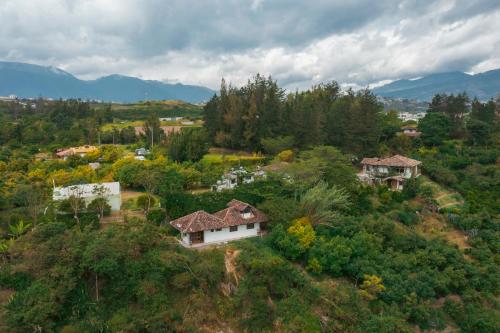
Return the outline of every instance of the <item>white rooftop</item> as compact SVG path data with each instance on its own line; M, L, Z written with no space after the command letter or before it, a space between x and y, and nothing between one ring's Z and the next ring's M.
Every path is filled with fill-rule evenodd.
M97 183L87 184L75 185L64 187L55 187L53 193L53 200L63 200L68 198L72 195L78 196L83 198L96 196L96 193L94 193L94 189L98 188L100 186L104 186L105 190L104 196L116 195L120 194L120 182L110 182L108 183Z

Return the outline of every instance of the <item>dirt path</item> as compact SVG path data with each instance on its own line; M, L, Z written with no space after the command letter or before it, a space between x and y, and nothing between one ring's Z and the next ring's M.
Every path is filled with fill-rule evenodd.
M227 275L233 277L235 281L236 285L240 284L239 283L239 276L236 269L236 260L239 255L241 251L232 249L226 249L225 254L224 261Z

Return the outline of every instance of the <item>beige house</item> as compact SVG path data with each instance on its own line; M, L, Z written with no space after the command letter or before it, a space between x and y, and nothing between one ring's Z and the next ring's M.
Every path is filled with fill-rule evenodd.
M359 180L370 185L379 184L386 184L391 190L402 190L406 180L420 176L420 166L421 162L416 160L399 155L395 155L388 158L365 158L361 161L362 171L358 175Z
M56 156L60 158L67 159L67 157L74 155L78 155L82 157L86 156L87 154L98 150L98 148L94 146L88 145L84 145L86 146L74 147L73 147L56 152Z

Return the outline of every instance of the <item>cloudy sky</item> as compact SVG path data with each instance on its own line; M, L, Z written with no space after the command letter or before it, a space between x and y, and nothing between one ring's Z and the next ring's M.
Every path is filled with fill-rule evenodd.
M302 89L316 83L335 80L347 86L362 87L400 78L418 77L429 73L456 70L476 73L500 67L500 0L425 0L390 1L380 0L155 0L0 0L0 60L26 62L60 67L86 80L115 73L165 81L205 85L212 88L218 88L222 76L235 85L240 85L257 72L272 76L288 89Z

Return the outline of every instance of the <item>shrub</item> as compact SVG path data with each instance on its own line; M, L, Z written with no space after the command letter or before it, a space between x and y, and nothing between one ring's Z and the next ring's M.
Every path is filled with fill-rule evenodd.
M104 208L103 211L103 216L109 216L111 213L111 207L104 198L96 198L87 206L87 210L90 212L95 213L100 213L100 208Z
M293 160L294 154L292 150L285 150L281 152L277 155L277 156L280 161L285 162L290 162Z
M145 212L149 209L155 205L156 201L157 200L153 197L148 197L148 195L144 194L142 195L140 195L136 200L136 205ZM150 206L148 207L149 202L150 202Z
M166 221L166 212L164 209L160 208L154 208L156 209L151 209L147 214L147 220L157 225L161 225L162 223Z

